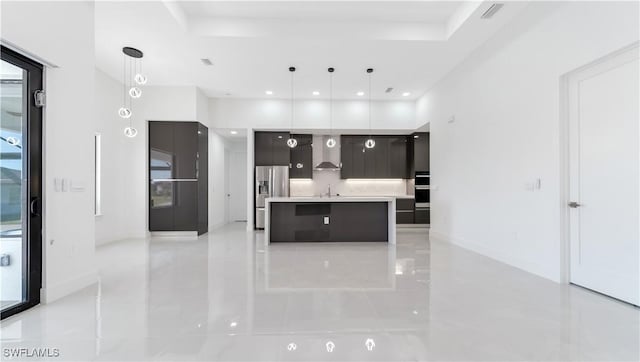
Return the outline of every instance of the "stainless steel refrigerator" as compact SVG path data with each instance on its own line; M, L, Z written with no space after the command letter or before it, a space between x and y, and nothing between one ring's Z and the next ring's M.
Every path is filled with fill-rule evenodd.
M256 199L255 203L256 211L256 228L260 229L264 229L265 223L265 199L269 197L289 197L289 166L257 166L255 172L256 179L255 182L255 195Z

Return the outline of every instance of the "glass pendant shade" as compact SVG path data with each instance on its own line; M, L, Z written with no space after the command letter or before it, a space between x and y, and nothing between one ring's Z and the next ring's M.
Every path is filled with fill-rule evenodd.
M147 77L139 73L137 73L134 78L135 82L139 85L143 85L147 83Z
M137 87L131 87L129 90L129 94L132 98L136 99L141 97L142 93L141 89Z
M6 142L10 145L13 146L18 146L20 144L20 140L19 139L15 137L10 136L6 138Z
M370 138L365 141L365 147L369 149L376 147L375 146L375 140L374 140L371 138Z
M131 117L132 113L130 109L125 107L121 107L118 111L118 115L122 118L127 119Z
M287 143L288 147L293 148L295 148L297 145L297 140L294 138L289 138L287 141Z
M326 141L326 145L328 148L332 148L336 146L336 140L332 137Z
M126 136L132 138L136 136L138 132L136 128L132 127L127 127L126 129L125 127L124 133Z
M327 352L332 353L335 348L335 344L331 341L330 341L326 343L326 346Z

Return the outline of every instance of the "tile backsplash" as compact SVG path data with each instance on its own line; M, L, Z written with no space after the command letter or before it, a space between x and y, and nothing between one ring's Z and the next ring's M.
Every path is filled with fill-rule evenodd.
M327 171L314 171L314 180L302 180L294 179L290 180L290 196L313 196L326 195L330 184L332 195L351 196L403 196L408 194L407 189L407 181L403 180L357 179L341 180L339 177L339 172Z
M294 179L290 180L290 196L318 196L327 194L329 185L330 185L332 195L351 196L401 196L413 193L413 188L408 180L396 179L350 179L346 180L340 179L340 171L329 171L329 170L317 171L313 170L313 180L305 179ZM323 146L322 136L314 136L313 141L313 165L316 165L323 161ZM340 153L339 144L336 147L330 150L330 161L339 164Z

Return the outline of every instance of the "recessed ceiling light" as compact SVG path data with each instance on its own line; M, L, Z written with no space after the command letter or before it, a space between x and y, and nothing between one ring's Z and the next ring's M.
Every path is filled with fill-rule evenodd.
M404 92L403 91L402 96L406 97L411 95L411 93L409 92Z
M320 92L318 91L314 91L311 93L315 96L321 95L320 94Z
M360 91L356 93L358 96L364 96L364 92L362 91Z
M229 134L236 135L238 132L234 130L233 130L229 132L231 133Z
M273 91L269 90L265 91L265 94L268 95L272 95L273 93Z

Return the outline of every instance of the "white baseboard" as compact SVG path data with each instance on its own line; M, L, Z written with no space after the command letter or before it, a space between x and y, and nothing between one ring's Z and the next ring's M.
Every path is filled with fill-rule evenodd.
M222 227L228 223L226 222L219 222L221 223L213 224L209 229L209 231L211 231L219 228Z
M97 272L93 271L66 281L49 286L41 288L40 294L41 303L45 304L49 303L87 287L97 282Z
M198 240L198 231L163 231L161 232L151 232L150 237L158 239L165 239L169 240L169 239L192 240Z
M558 283L562 283L560 275L550 275L547 273L540 271L540 267L537 263L508 255L503 252L494 250L486 247L478 242L451 236L447 234L431 229L429 233L429 237L431 241L450 243L476 253L497 261L519 269L524 271Z

